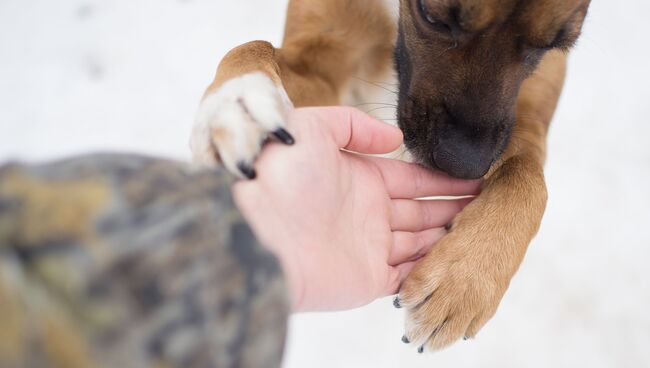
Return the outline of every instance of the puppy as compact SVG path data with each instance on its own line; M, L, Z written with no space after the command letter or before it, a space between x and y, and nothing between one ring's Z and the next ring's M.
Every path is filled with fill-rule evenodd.
M445 347L460 338L472 338L494 314L542 219L547 197L543 171L546 134L564 82L567 52L578 38L591 0L319 0L290 0L283 46L277 49L267 42L255 41L237 47L225 56L201 103L191 137L191 147L195 161L207 164L221 162L237 176L252 178L255 174L252 165L266 137L271 133L288 144L292 141L283 124L287 111L294 106L346 105L380 101L396 105L397 124L403 130L405 147L413 161L460 178L485 178L481 194L454 219L446 236L423 258L403 285L396 304L407 309L405 341L415 343L420 352ZM399 92L385 98L367 93L371 89L383 91L396 73Z

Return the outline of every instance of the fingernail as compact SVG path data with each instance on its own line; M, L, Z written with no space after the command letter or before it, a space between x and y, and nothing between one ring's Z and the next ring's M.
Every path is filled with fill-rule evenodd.
M287 145L293 145L295 142L295 140L291 134L283 128L280 128L275 131L272 134L283 143Z
M396 296L393 301L393 306L396 308L402 308L401 301L399 297L400 296Z
M420 346L417 350L418 353L421 354L424 352L424 346Z
M410 343L410 341L407 336L403 336L401 340L403 343L408 344Z
M250 166L243 162L237 163L237 167L244 176L251 180L255 179L256 177L256 173L254 169Z

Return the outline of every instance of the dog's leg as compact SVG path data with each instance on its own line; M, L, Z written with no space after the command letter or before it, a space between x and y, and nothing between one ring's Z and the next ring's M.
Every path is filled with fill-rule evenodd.
M240 176L254 177L253 162L270 133L289 144L293 138L283 129L287 110L294 106L337 105L354 76L360 73L365 75L382 74L390 70L395 26L383 3L372 0L325 0L321 1L293 0L289 4L284 42L281 49L276 49L268 42L258 41L247 43L229 52L219 65L216 77L206 92L198 111L190 143L194 161L211 165L221 160L229 170Z
M419 351L440 349L461 337L473 337L494 313L513 276L522 261L528 245L538 230L545 208L547 195L542 168L545 154L545 136L563 84L566 57L562 53L554 52L546 56L535 75L524 83L518 99L517 121L510 144L501 161L486 178L481 194L456 217L448 233L416 267L401 289L398 302L407 309L406 338L421 347Z

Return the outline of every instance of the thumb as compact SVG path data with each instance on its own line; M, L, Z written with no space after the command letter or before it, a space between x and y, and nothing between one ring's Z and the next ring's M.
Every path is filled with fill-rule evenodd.
M371 117L362 111L349 107L321 107L317 108L309 108L297 109L292 112L292 118L296 118L298 115L308 113L312 118L316 117L320 124L325 127L335 141L339 148L365 154L376 154L389 153L399 148L403 140L402 132L398 128Z

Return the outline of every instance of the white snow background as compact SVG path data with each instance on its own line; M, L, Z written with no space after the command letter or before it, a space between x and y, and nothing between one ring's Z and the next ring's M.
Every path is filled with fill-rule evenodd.
M404 312L393 309L389 298L351 312L293 316L285 363L288 368L441 367L650 367L650 100L649 2L642 0L610 1L594 0L579 46L572 55L567 85L550 134L547 175L550 198L542 228L494 318L473 341L461 342L442 352L420 355L400 342ZM153 154L188 160L187 139L195 108L221 57L231 48L248 40L265 39L278 44L282 34L286 0L0 0L0 159L44 160L88 151L115 150Z

